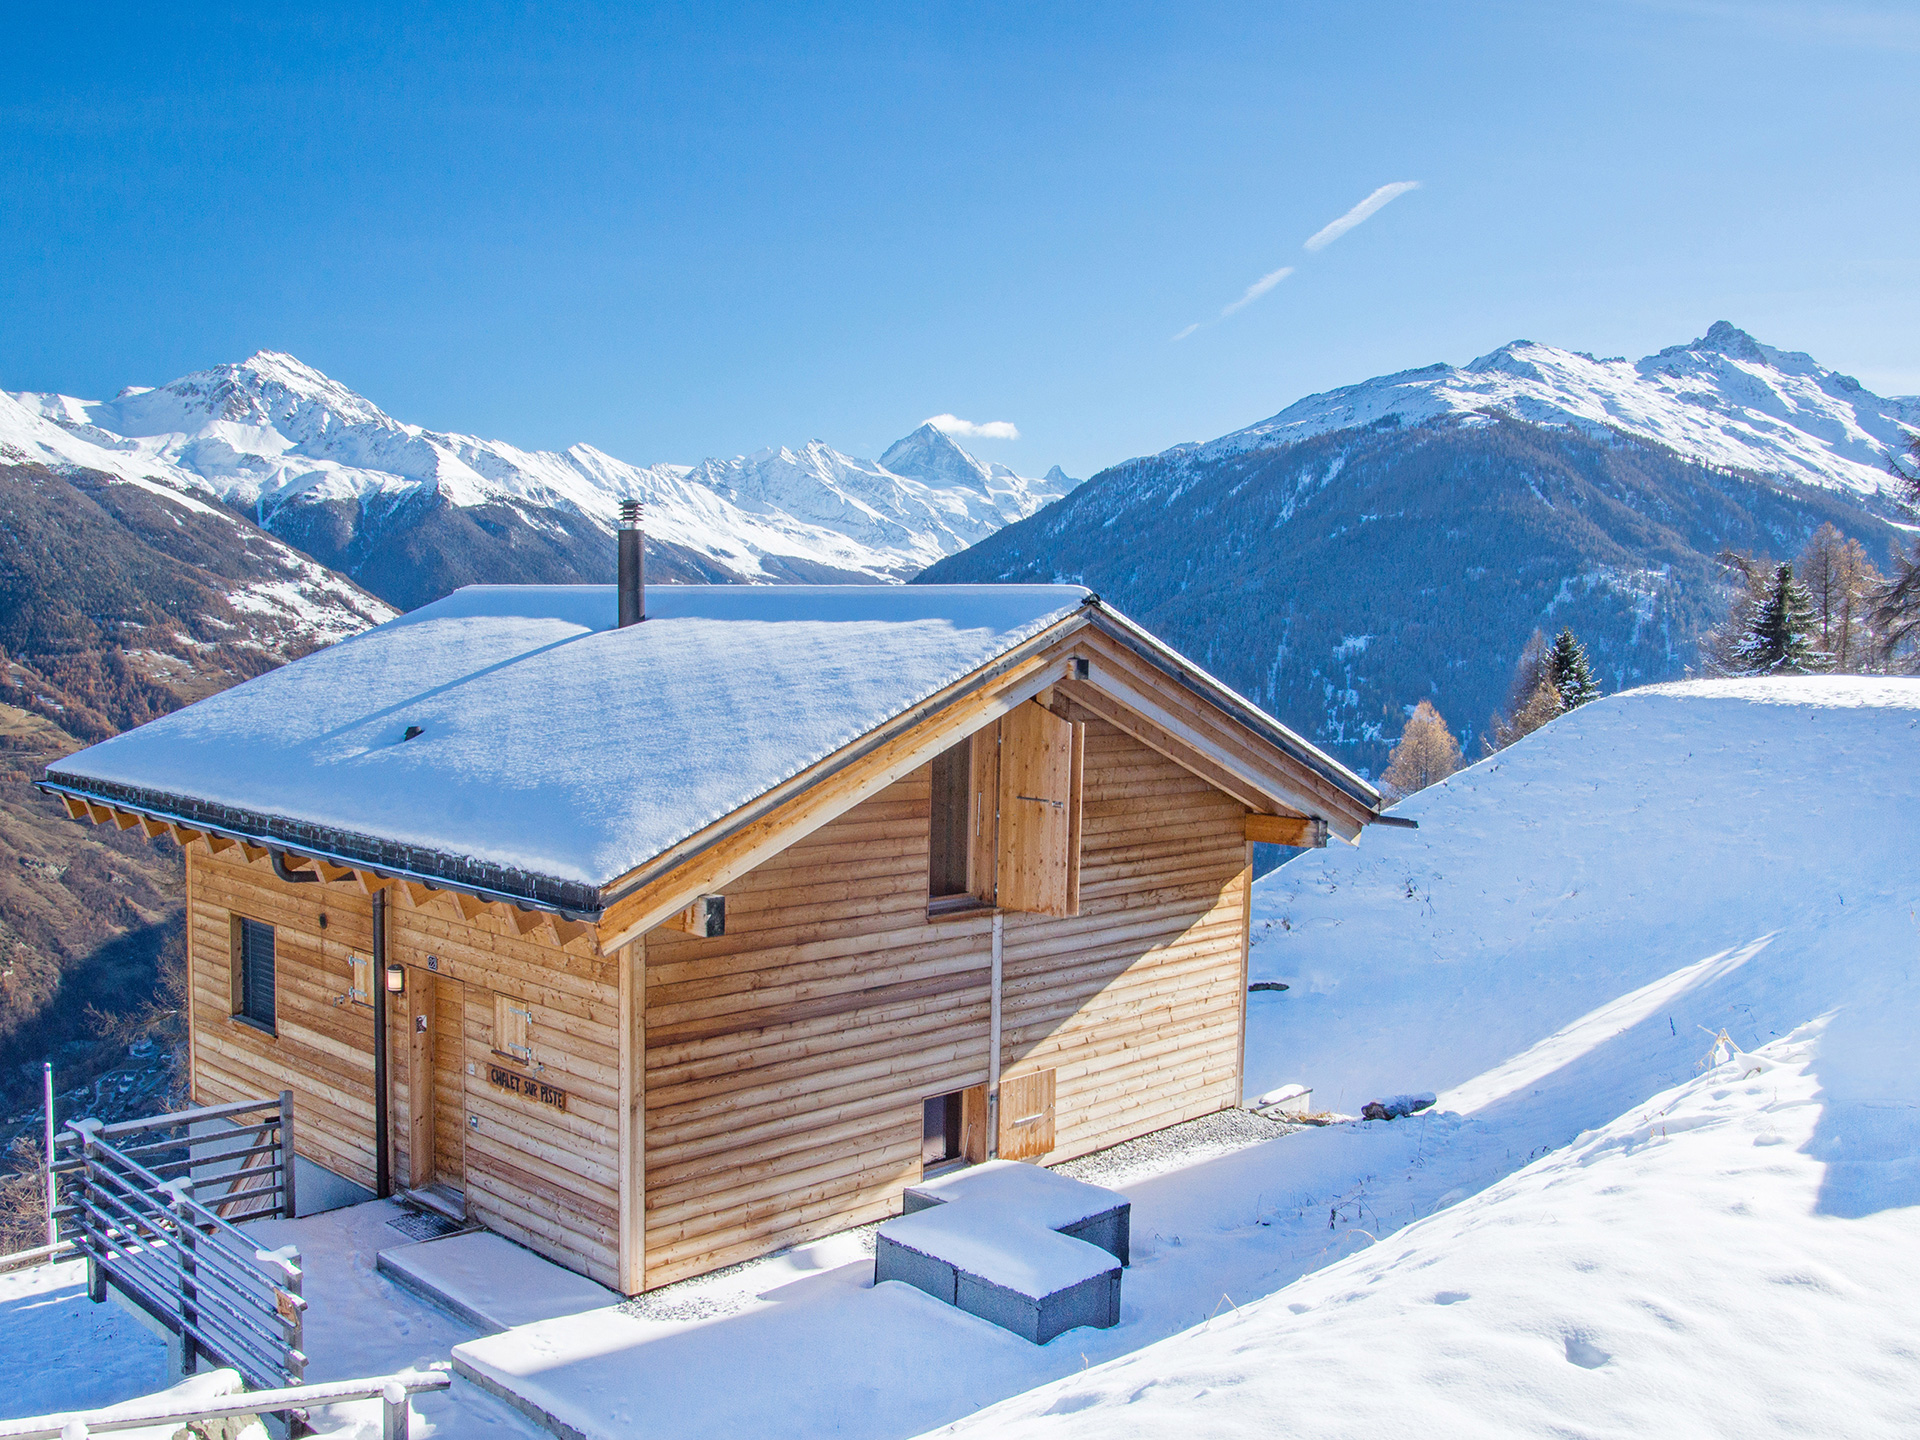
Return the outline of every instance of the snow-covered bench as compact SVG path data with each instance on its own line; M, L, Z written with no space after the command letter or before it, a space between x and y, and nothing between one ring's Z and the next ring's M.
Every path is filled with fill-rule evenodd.
M876 1242L876 1281L899 1280L1041 1345L1075 1325L1109 1327L1119 1322L1121 1269L1128 1261L1131 1204L1121 1195L1029 1164L992 1160L906 1190L902 1216L881 1225Z

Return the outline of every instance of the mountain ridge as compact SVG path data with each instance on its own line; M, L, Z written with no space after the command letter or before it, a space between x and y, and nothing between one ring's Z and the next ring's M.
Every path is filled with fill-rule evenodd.
M892 449L922 462L916 475L842 454L820 441L690 464L633 465L586 444L545 452L400 422L370 400L290 355L262 350L245 361L213 367L152 388L128 386L107 402L25 390L0 399L0 452L58 468L93 469L233 507L395 604L415 606L470 578L550 582L600 578L609 567L620 502L643 503L653 572L666 581L900 580L1066 492L1060 485L976 460L926 424Z
M1728 321L1717 321L1701 337L1632 362L1516 339L1460 367L1441 363L1387 374L1304 397L1266 419L1206 442L1181 444L1159 454L1206 460L1396 418L1402 424L1496 412L1537 424L1564 424L1594 434L1622 432L1661 444L1699 463L1851 490L1869 500L1893 491L1886 457L1920 426L1920 397L1877 397L1852 377L1821 366L1807 354L1768 347Z
M1059 501L915 577L929 583L1075 580L1088 586L1359 771L1379 774L1408 708L1430 697L1470 747L1505 694L1515 660L1533 629L1575 628L1610 690L1680 676L1696 658L1696 638L1722 616L1729 591L1716 555L1727 547L1793 557L1823 523L1857 539L1883 565L1904 545L1892 476L1870 464L1874 431L1904 437L1920 402L1882 400L1796 352L1775 351L1729 326L1640 362L1657 378L1643 383L1638 367L1518 342L1468 367L1428 366L1305 398L1262 423L1106 468ZM1673 399L1672 372L1681 372L1691 399ZM1730 456L1771 460L1770 467L1727 464ZM1606 385L1582 395L1576 382L1597 376ZM1744 391L1711 404L1717 384Z

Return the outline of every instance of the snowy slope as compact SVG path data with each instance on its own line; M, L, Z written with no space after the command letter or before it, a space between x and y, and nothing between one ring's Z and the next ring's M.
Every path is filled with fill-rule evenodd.
M1439 1110L1407 1120L1292 1136L1213 1167L1221 1226L1186 1242L1265 1248L1275 1282L1205 1324L983 1411L953 1430L984 1435L1899 1435L1920 1432L1919 1371L1908 1320L1920 1289L1920 934L1912 917L1920 844L1910 818L1920 795L1920 680L1829 678L1664 685L1596 702L1399 807L1422 826L1299 857L1258 884L1254 975L1293 986L1252 996L1248 1089L1303 1080L1321 1104L1350 1112L1377 1093L1439 1089ZM1329 1174L1327 1145L1342 1132L1382 1138ZM1298 1265L1300 1240L1317 1222L1325 1258Z
M107 402L22 391L0 408L0 442L55 465L79 465L216 495L284 534L303 507L344 506L363 527L375 516L407 516L425 496L464 510L488 507L516 518L532 532L584 530L610 538L622 500L643 501L649 538L705 558L734 578L762 581L793 573L793 564L854 577L900 579L1064 492L973 461L946 441L970 465L932 482L839 454L816 440L798 453L782 449L701 464L636 466L582 444L562 452L527 451L500 441L432 431L395 420L370 401L288 355L262 351L246 361L188 375L156 389L129 388Z
M1492 412L1539 424L1573 425L1591 431L1618 430L1658 443L1704 463L1874 495L1891 486L1886 457L1920 427L1920 397L1882 398L1800 352L1778 351L1722 320L1690 344L1671 346L1635 363L1516 340L1462 367L1439 364L1380 377L1305 398L1265 421L1184 451L1202 459L1276 446L1317 435L1396 419L1403 424Z
M58 473L94 471L164 501L161 524L174 531L193 530L208 549L245 559L228 569L225 600L245 618L246 641L281 660L356 633L393 617L395 611L355 585L213 502L214 490L202 480L123 444L111 449L50 420L15 397L0 392L0 466L44 466ZM24 531L26 518L15 515L15 529Z

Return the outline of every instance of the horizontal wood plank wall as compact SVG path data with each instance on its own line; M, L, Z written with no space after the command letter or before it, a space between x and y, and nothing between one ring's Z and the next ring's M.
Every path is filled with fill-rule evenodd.
M727 887L727 935L707 940L660 928L646 935L646 1285L655 1286L897 1212L901 1188L918 1180L923 1099L986 1081L990 923L985 917L928 923L925 910L930 774L924 767ZM1080 917L1006 916L1006 1076L1057 1070L1055 1161L1238 1103L1245 808L1113 728L1096 722L1087 729Z
M454 1048L454 1080L464 1072L464 1093L450 1096L439 1085L437 1102L480 1121L464 1130L465 1190L469 1216L540 1253L611 1286L618 1279L618 994L616 965L583 938L562 949L543 931L524 937L489 914L468 922L437 906L416 910L396 901L387 907L389 960L423 975L430 955L462 996L435 1037L435 1049ZM191 951L197 1097L207 1103L295 1091L297 1150L368 1188L373 1184L372 1014L369 1007L333 1003L347 989L348 954L371 952L371 901L345 884L285 885L267 863L193 854ZM278 1036L269 1036L231 1019L229 917L233 912L276 925ZM396 1185L407 1185L412 1080L406 1004L389 1005L391 1130ZM493 1055L494 995L499 994L530 1010L535 1067ZM566 1112L501 1091L487 1081L490 1060L567 1092Z
M1095 720L1086 727L1080 916L1068 919L1009 914L1004 921L1003 1084L1041 1070L1055 1071L1055 1141L1044 1161L1051 1164L1239 1103L1247 853L1242 805L1110 725Z
M457 1037L441 1029L436 1045L455 1044L464 1081L464 1117L480 1122L464 1129L464 1190L469 1218L609 1286L618 1279L618 979L615 959L594 954L585 939L561 949L543 930L523 938L489 912L473 920L458 919L438 908L412 909L396 904L389 911L389 959L421 970L434 958L438 976L458 982L463 1004L440 1009L459 1014L463 1023ZM534 1063L495 1053L496 995L531 1013L528 1034ZM491 1063L566 1092L566 1110L496 1087L488 1078ZM395 1080L396 1111L408 1086ZM395 1136L406 1133L396 1115Z
M369 1189L374 1185L373 1018L370 1006L344 1001L349 984L349 954L371 954L371 903L367 896L338 885L285 885L268 866L188 850L192 878L189 933L196 1099L203 1104L272 1097L285 1088L294 1091L296 1148L300 1154ZM233 1018L230 942L232 916L236 914L274 926L276 1036Z
M922 767L728 886L726 936L706 940L659 928L646 936L646 1275L649 1288L897 1212L901 1188L918 1180L923 1099L986 1079L988 924L984 919L931 924L926 919L930 770Z

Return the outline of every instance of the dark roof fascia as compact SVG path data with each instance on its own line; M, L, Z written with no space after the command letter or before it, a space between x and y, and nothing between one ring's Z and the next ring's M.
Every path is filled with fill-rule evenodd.
M559 913L563 918L597 923L601 909L598 887L476 861L369 836L128 785L80 777L48 778L36 784L43 793L112 806L262 848L291 851L345 868L357 868L475 896L480 899Z
M1192 663L1095 597L1088 604L1093 627L1125 646L1142 659L1331 784L1367 809L1372 824L1385 797L1373 786L1201 668Z

